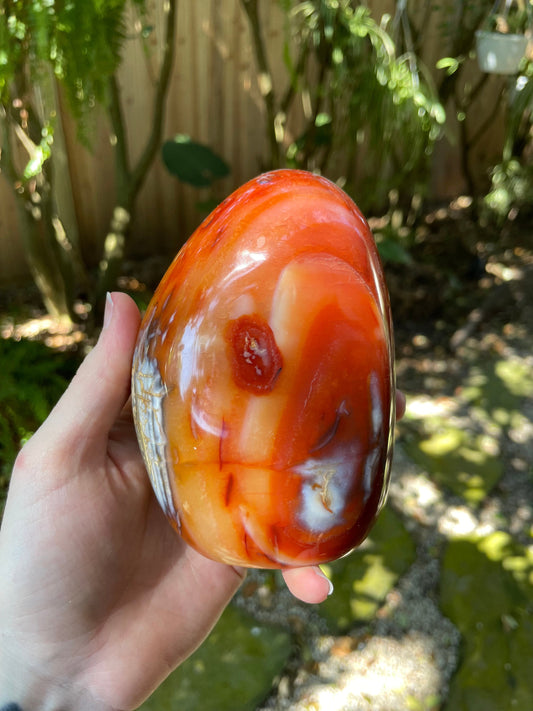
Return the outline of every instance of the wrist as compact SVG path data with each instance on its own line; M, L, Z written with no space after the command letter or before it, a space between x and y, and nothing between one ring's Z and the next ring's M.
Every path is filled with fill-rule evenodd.
M114 711L111 707L94 697L88 690L81 688L72 682L53 677L30 663L23 654L15 655L12 647L0 632L0 711Z

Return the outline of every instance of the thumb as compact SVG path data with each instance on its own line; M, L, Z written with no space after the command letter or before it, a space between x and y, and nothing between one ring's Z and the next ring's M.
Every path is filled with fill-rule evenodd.
M107 296L103 328L97 343L81 365L69 386L36 436L49 448L69 449L76 442L78 449L100 443L105 440L129 397L132 359L140 320L139 311L134 301L126 294L115 292Z

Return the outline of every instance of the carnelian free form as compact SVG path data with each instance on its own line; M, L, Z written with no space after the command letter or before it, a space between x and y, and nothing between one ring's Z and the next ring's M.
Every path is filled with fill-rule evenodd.
M235 191L202 223L176 257L156 291L141 324L133 365L133 408L140 445L153 488L163 510L181 536L199 551L214 560L251 567L282 568L316 564L338 558L363 541L383 504L387 490L392 450L395 399L392 328L388 296L374 240L365 219L349 197L332 182L304 171L280 170L261 175Z

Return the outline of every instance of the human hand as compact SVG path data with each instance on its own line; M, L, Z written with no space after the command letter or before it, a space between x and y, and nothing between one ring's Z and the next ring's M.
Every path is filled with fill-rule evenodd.
M116 292L107 305L105 326L99 340L46 422L25 446L16 460L0 535L0 703L17 702L24 709L131 709L137 707L160 682L203 641L242 581L245 571L206 559L184 543L170 527L153 495L138 447L128 401L132 355L140 319L138 309L128 296ZM292 594L308 603L322 602L331 588L317 566L284 571L283 575Z

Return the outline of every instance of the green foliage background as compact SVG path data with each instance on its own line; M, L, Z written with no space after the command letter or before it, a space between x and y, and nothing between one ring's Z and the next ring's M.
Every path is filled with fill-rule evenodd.
M9 475L18 450L44 420L63 392L78 366L78 357L73 354L54 351L38 341L4 339L0 339L0 502L5 496Z
M0 101L5 102L9 97L9 88L22 66L31 70L33 81L44 80L50 68L61 82L75 116L80 120L95 103L104 99L108 76L116 70L121 60L121 49L126 33L124 10L128 0L93 0L58 2L51 0L4 0L0 13ZM133 4L142 10L145 0L132 0Z

